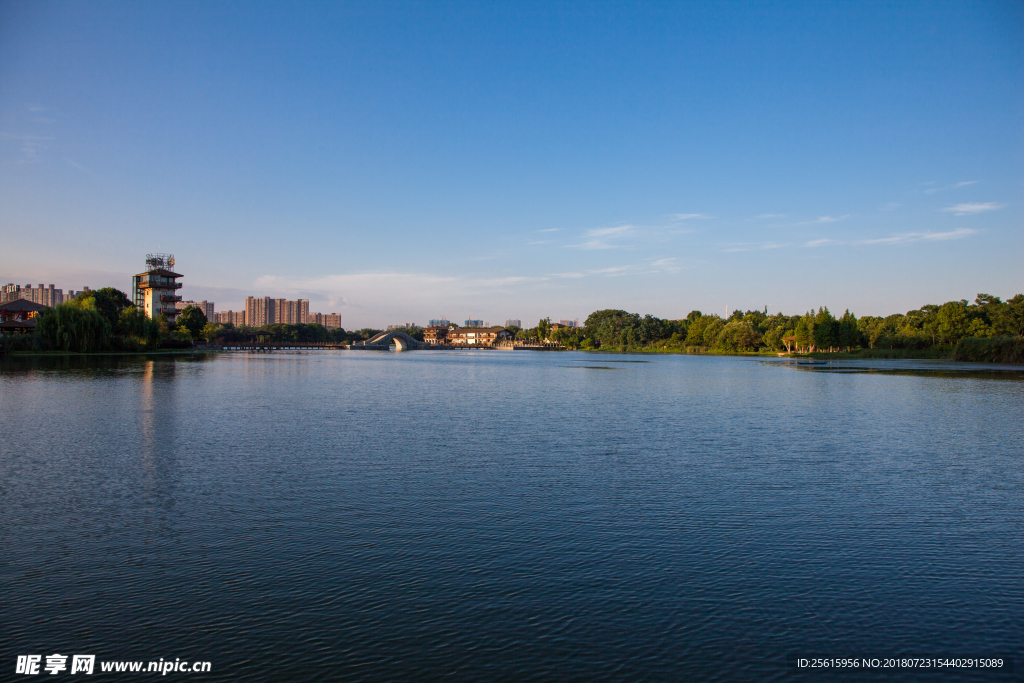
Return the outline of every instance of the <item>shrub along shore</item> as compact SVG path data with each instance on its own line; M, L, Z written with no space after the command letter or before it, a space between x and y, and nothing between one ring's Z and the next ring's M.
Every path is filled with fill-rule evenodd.
M1024 363L1024 295L1018 294L1005 301L989 294L979 294L973 303L961 299L884 317L866 316L858 318L848 310L837 318L825 307L794 316L738 310L726 318L694 310L683 319L663 319L612 308L593 312L582 327L557 327L545 317L534 328L510 328L520 340L558 342L568 349L652 353L739 354L789 353L840 358L921 358L1012 363ZM248 340L256 331L269 334L269 340L276 343L350 342L368 339L380 331L368 328L350 332L340 328L328 329L320 325L271 324L257 329L210 322L198 307L184 308L172 329L164 320L151 320L134 308L124 292L111 288L84 292L73 300L39 313L34 335L0 336L0 353L145 353L195 350L196 343L222 345ZM403 331L422 341L424 329L415 327Z

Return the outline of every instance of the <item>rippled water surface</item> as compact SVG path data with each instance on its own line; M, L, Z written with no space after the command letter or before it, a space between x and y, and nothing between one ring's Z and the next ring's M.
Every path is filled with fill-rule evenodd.
M203 680L781 680L794 676L790 656L1014 656L1018 681L1024 662L1024 377L1021 372L913 363L801 367L754 359L524 352L394 353L339 351L143 360L3 360L0 373L0 679L13 678L16 654L93 653L100 660L210 660L214 671ZM1000 680L989 673L963 671L922 680Z

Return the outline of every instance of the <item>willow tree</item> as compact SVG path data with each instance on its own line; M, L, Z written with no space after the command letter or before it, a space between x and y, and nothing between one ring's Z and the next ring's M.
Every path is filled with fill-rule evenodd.
M96 309L84 308L71 304L62 304L52 308L48 308L39 314L35 333L54 349L69 352L91 352L104 350L109 347L111 336L111 325Z

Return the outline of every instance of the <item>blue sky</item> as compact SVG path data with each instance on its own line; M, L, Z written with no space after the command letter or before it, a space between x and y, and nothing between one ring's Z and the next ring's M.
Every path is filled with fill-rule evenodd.
M0 10L0 281L127 289L148 251L174 252L187 298L214 300L218 310L241 307L245 295L310 298L312 310L342 313L347 328L430 319L581 318L608 306L675 319L694 309L725 314L726 306L798 313L822 305L863 315L890 313L985 292L1007 297L1024 290L1024 3L554 3L224 3L4 2Z

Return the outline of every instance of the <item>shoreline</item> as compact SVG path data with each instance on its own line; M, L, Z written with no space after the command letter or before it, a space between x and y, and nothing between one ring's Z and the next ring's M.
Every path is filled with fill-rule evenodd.
M18 357L52 357L56 358L67 357L90 357L113 356L141 356L164 355L193 355L197 353L219 353L219 350L196 349L164 349L151 351L118 351L96 352L68 352L46 351L13 351L4 355L0 355L0 359Z
M751 352L688 351L684 349L633 348L629 349L558 349L562 351L575 351L598 354L672 355L693 356L715 356L745 358L845 361L882 361L921 360L954 363L994 363L1024 367L1024 363L1003 362L984 360L958 359L951 355L907 352L903 350L862 350L862 353L852 352L819 353ZM0 360L18 358L60 358L115 357L207 355L238 352L220 349L163 349L150 351L91 352L15 351L0 356ZM474 350L504 350L479 348Z

